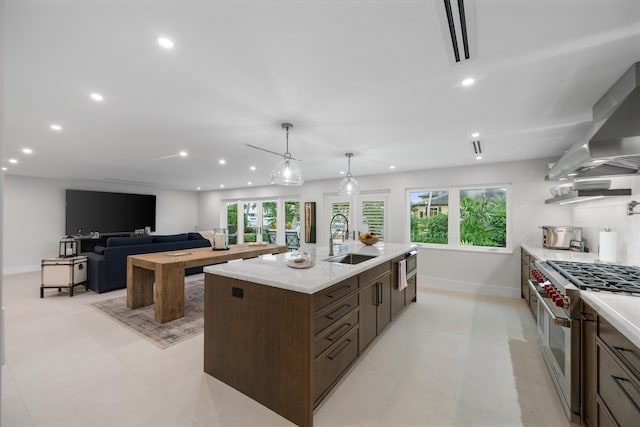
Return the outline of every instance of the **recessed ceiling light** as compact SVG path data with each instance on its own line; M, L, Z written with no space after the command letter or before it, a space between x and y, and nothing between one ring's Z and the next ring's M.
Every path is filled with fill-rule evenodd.
M222 159L220 159L219 162L220 165L222 165L226 164L226 160Z
M33 150L29 148L23 148L21 151L25 154L32 154L33 152Z
M100 102L104 100L104 96L99 93L95 93L95 92L90 94L91 99L97 102Z
M250 181L249 180L248 185L252 185L252 182Z
M2 169L1 167L2 171L6 171L9 169L6 167L2 167Z
M179 154L180 157L187 157L188 153L185 151L180 151Z
M475 132L471 134L471 137L476 138L477 138L481 135L477 132Z
M200 189L201 191L201 186L200 188L199 186L195 189L199 191Z
M460 83L464 86L467 87L472 85L475 83L475 79L471 78L466 78Z
M250 170L253 171L257 170L256 169L256 167L254 166L250 166Z
M56 125L55 123L50 125L50 128L55 131L61 131L62 129L61 125L57 124Z
M395 169L395 165L391 165L390 167L389 165L389 169Z
M476 156L476 160L482 160L483 157L481 155L477 155L479 156Z
M10 158L9 160L8 158L9 163L16 164L18 163L18 160L14 158Z
M224 188L224 184L220 184L220 188Z
M159 37L157 40L158 44L162 47L168 50L172 49L174 47L174 43L171 39L164 37Z
M340 171L340 175L344 175L345 173L345 171Z

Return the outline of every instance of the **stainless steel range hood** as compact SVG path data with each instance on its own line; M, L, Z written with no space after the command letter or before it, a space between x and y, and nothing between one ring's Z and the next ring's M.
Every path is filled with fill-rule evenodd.
M549 171L546 180L559 180L563 178L579 178L624 175L637 175L640 171L640 62L633 65L603 96L593 107L593 124L585 139L571 146Z

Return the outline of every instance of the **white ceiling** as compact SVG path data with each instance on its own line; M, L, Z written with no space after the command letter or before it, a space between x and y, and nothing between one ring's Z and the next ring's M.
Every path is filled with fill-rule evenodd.
M450 63L441 26L439 0L316 0L192 1L6 0L5 158L19 159L19 164L5 164L9 174L78 179L131 181L184 190L230 188L268 184L270 172L278 157L246 147L249 143L284 153L285 135L279 123L290 120L294 125L289 138L291 154L301 160L305 180L338 178L347 165L345 152L353 152L352 173L356 176L401 171L476 164L469 134L480 131L485 163L557 156L586 132L593 104L640 56L640 0L480 0L466 3L476 30L471 36L477 50L470 61L456 66ZM168 52L155 42L161 34L173 39L176 47ZM88 98L93 90L102 93L106 99L100 105ZM474 86L462 87L460 81L469 75L477 80ZM59 123L64 129L57 133L49 129L50 123ZM34 150L30 156L20 152L25 146ZM176 155L181 149L188 152L186 159Z

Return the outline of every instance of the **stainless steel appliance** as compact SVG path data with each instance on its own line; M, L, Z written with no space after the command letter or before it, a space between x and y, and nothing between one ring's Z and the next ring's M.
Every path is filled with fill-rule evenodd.
M533 274L535 280L530 280L529 285L538 295L538 338L544 359L556 389L560 397L570 422L580 423L581 415L580 388L580 342L582 317L580 311L580 290L615 292L621 292L626 294L640 296L640 268L620 265L554 261L536 262L537 269Z
M543 247L551 249L562 249L569 250L571 246L571 241L582 241L582 231L581 227L561 226L542 226L543 234Z

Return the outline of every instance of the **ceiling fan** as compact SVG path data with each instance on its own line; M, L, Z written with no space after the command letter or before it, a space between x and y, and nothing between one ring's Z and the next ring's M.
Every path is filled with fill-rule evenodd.
M261 147L251 144L246 144L248 147L259 150L276 155L280 157L287 158L298 161L302 161L294 157L289 153L288 148L288 137L289 129L293 127L293 124L289 123L281 123L281 127L286 130L286 142L287 144L285 153L280 153Z

